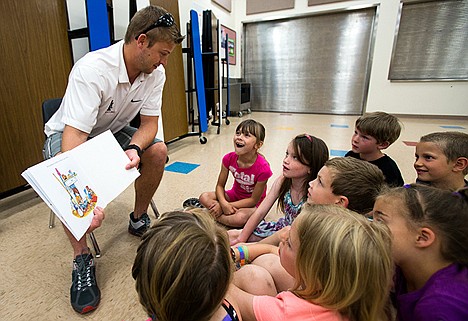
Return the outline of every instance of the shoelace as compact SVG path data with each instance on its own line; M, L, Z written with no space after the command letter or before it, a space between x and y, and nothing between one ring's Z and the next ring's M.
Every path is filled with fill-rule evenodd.
M85 288L87 287L91 287L92 285L91 270L92 263L92 259L91 258L87 260L88 256L87 255L85 259L81 256L75 261L75 265L77 273L77 290L80 291Z
M143 221L145 226L148 226L150 223L149 217L147 215L143 215L140 217L140 221Z

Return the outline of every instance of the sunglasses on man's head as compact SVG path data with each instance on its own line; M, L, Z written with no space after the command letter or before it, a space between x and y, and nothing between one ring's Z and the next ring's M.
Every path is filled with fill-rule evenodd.
M166 13L158 18L158 20L143 31L139 34L145 34L149 31L155 28L160 27L170 27L174 25L175 23L174 17L169 13ZM138 40L138 36L134 38Z

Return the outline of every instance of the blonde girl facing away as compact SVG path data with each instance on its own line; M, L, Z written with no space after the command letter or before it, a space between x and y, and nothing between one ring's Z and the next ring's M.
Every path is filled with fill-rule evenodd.
M288 236L280 245L279 252L282 266L297 280L291 291L280 292L276 297L266 296L254 296L232 285L229 291L236 300L244 320L274 321L278 320L299 321L332 321L336 320L363 321L376 321L384 318L384 309L387 302L393 268L391 253L390 234L385 225L371 223L363 216L336 205L314 205L305 207L302 213L293 223Z
M307 204L333 204L341 206L363 215L371 213L375 200L386 185L382 171L376 166L368 162L349 157L336 157L327 161L317 174L317 178L309 183ZM294 285L295 280L283 267L277 254L270 250L256 256L252 263L235 272L234 283L240 288L247 292L254 294L270 294L269 284L272 277L276 293L287 290ZM291 227L289 226L258 243L278 244ZM253 244L248 246L250 252L259 252L263 248L251 249L261 244ZM264 292L259 292L264 289L268 290Z
M248 119L241 122L237 127L233 139L234 151L225 155L222 160L222 164L215 191L202 193L199 198L201 205L208 209L213 217L219 222L227 226L236 227L242 227L253 212L261 203L266 195L267 183L268 179L273 175L269 164L266 160L258 151L263 144L265 139L265 129L262 124L252 119ZM230 172L233 175L234 181L232 188L226 191L225 187Z
M308 183L316 178L318 172L328 159L329 155L328 148L324 141L319 138L306 134L302 134L295 137L288 145L285 156L283 160L283 168L282 175L277 178L273 184L271 189L262 203L254 212L250 217L242 230L229 230L229 236L231 241L231 245L244 242L252 242L261 240L290 225L299 214L303 205L307 199ZM278 209L285 215L276 221L262 221L278 199Z
M433 321L444 320L457 321L468 320L468 210L467 189L455 193L437 188L416 184L412 184L383 192L378 198L374 206L374 220L382 222L389 227L393 238L392 252L397 267L394 282L393 301L396 305L398 321Z
M163 214L143 236L132 269L132 275L135 280L140 302L150 317L149 321L153 320L162 321L191 321L208 320L212 321L241 320L236 311L236 306L231 298L226 295L232 276L233 264L230 252L228 240L225 230L217 225L213 219L201 210L190 212L171 212Z

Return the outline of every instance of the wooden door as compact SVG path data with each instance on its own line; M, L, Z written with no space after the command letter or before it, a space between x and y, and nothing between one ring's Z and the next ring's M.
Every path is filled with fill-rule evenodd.
M166 82L163 93L162 112L162 118L164 134L164 140L168 141L188 133L188 124L186 103L184 73L182 51L182 45L177 45L171 54L169 60L166 70ZM150 0L151 4L163 7L173 15L177 24L180 28L179 10L178 1L170 0Z
M32 165L42 161L42 149L44 138L41 108L42 101L48 98L59 97L63 95L66 87L68 74L71 68L71 56L67 32L67 26L65 0L16 0L0 2L0 140L2 144L0 162L1 173L0 186L0 196L7 194L13 190L25 185L26 181L20 176L21 172Z

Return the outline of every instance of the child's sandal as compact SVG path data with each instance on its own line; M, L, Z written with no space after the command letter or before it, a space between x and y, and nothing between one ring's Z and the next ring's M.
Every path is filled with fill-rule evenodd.
M183 202L183 208L191 207L204 208L204 206L200 203L198 198L189 198Z

